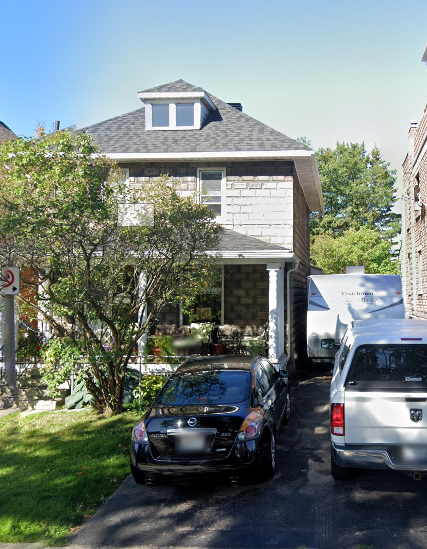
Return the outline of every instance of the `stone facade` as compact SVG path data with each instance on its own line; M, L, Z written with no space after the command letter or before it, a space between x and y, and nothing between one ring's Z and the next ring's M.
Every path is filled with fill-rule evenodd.
M424 275L427 271L427 236L426 223L427 187L427 106L419 124L412 123L409 132L408 153L403 165L403 175L404 193L402 219L402 246L401 259L406 311L407 316L411 318L427 318L427 279Z
M162 174L166 174L177 179L183 196L195 196L197 192L197 175L198 169L225 169L226 175L226 192L223 203L223 210L222 223L225 228L234 230L248 236L255 237L267 243L279 245L291 249L293 245L293 162L232 162L219 164L211 163L207 164L195 163L174 163L161 165L154 163L124 165L120 166L129 169L129 182L131 186L137 186L145 182L154 180Z

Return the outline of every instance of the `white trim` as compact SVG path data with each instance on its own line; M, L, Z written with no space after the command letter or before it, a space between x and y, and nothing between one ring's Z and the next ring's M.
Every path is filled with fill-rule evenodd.
M315 156L315 151L293 150L280 150L276 151L225 151L187 152L173 152L139 153L103 153L98 156L105 156L112 159L119 160L127 160L131 161L146 160L179 160L230 159L235 159L244 160L248 158L255 159L274 159L293 160L296 158L309 158Z
M137 94L139 99L145 103L145 102L161 100L180 100L182 101L190 99L197 99L201 100L206 103L210 110L216 110L216 106L212 102L209 97L205 92L201 91L196 91L192 92L140 92Z

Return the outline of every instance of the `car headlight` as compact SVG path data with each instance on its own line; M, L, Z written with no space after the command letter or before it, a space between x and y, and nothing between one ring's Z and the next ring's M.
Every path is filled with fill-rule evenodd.
M135 442L142 444L148 444L148 436L146 432L145 422L144 420L140 420L134 428L132 432L132 441Z
M260 434L262 423L262 413L258 411L251 411L246 417L243 422L237 437L238 440L241 441L249 440L254 438Z

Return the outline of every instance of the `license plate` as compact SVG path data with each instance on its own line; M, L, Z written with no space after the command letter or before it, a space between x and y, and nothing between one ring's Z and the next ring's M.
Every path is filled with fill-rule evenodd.
M206 444L205 437L201 435L196 434L192 435L180 436L176 442L177 447L178 451L185 452L201 452L206 450Z
M421 463L425 464L427 461L427 447L422 446L420 447L414 446L402 447L402 458L405 463Z

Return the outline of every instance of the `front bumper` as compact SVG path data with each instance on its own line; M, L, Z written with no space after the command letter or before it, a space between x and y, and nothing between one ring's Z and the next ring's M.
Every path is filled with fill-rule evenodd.
M342 467L369 469L389 469L401 471L427 471L427 445L425 448L417 447L407 447L399 445L359 445L355 444L339 445L332 441L332 448L333 456L337 464ZM409 459L405 454L411 455L412 450L412 458Z
M252 472L256 462L257 452L257 439L247 441L235 442L229 454L221 458L211 459L202 457L197 459L191 458L187 459L170 456L165 456L155 459L152 454L149 444L131 443L131 471L136 481L143 484L146 479L154 480L180 478L186 477L193 478L201 475L212 474L227 477L245 477Z

